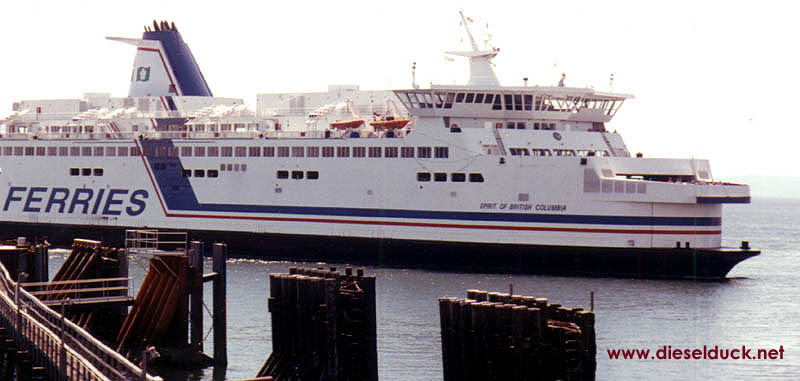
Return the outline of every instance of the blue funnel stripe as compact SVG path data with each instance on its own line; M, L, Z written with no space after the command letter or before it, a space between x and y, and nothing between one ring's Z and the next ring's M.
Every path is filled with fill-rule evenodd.
M188 47L183 41L179 32L175 31L152 31L143 33L143 39L148 40L160 41L165 51L168 60L173 70L180 94L184 96L213 96L201 72L193 55Z

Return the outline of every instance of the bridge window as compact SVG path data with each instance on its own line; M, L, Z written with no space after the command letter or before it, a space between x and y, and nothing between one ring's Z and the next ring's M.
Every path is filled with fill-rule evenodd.
M533 96L529 94L525 94L527 95L524 95L524 107L525 111L530 111L532 110L532 106Z
M465 97L465 93L457 93L456 98L456 103L461 103L463 102Z
M473 103L474 99L474 93L468 93L465 98L465 103Z
M451 181L454 182L465 182L466 178L466 175L463 173L451 173Z
M483 103L485 104L489 104L493 103L494 95L495 94L486 94Z
M483 103L484 95L483 93L479 93L475 95L474 103Z
M495 98L494 96L494 101L492 109L495 110L502 110L501 98L500 94L496 94Z
M513 110L513 105L512 98L513 98L511 94L504 94L505 111L506 110Z
M472 182L484 182L484 179L481 173L470 173L469 176L469 181Z

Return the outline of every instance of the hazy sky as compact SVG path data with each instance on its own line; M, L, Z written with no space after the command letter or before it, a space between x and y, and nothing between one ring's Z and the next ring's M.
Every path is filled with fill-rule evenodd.
M800 160L794 155L800 138L796 89L800 83L800 60L796 41L800 33L797 4L786 1L668 1L656 3L641 1L358 1L305 1L283 2L225 1L139 1L127 2L95 1L4 1L0 6L3 54L0 60L0 115L9 113L13 100L75 98L86 92L109 92L116 96L126 96L134 52L133 47L103 39L107 36L140 37L144 26L154 19L174 21L196 57L215 96L241 97L254 106L256 93L325 90L328 84L358 84L363 89L410 88L410 65L417 61L419 84L465 82L469 71L465 61L446 62L442 51L460 48L459 8L489 30L500 53L493 63L503 85L520 85L526 75L530 84L555 85L562 71L567 73L567 85L608 90L610 72L615 74L613 90L637 96L625 104L607 128L621 132L630 150L657 157L694 157L711 159L715 177L750 174L800 176Z

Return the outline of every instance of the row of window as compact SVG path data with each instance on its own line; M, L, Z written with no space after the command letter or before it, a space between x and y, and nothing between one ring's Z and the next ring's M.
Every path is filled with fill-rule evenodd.
M436 172L432 174L428 172L417 172L417 181L424 182L428 182L432 180L436 182L446 182L448 179L448 173ZM465 182L468 176L464 173L450 173L450 182ZM484 182L484 179L481 173L469 173L469 182Z
M215 178L219 176L219 172L214 169L203 170L205 169L193 169L195 170L187 169L182 169L182 177L192 177L192 176L200 178L204 177Z
M509 147L509 153L513 156L578 156L582 157L591 156L610 156L607 150L583 150L561 149L551 149L535 148L521 148Z
M70 168L70 176L103 176L104 171L103 168Z
M13 147L7 146L1 148L0 153L4 156L129 156L139 156L140 153L137 147L130 147L125 146L117 147L99 147L85 146L59 147L53 146L47 147L19 146Z
M558 97L542 94L505 94L483 93L468 93L417 91L398 92L398 97L405 106L410 109L442 108L447 109L452 108L454 103L475 104L482 104L491 105L492 110L521 111L542 111L575 112L581 109L599 109L606 115L613 115L624 100L606 99L590 99L574 96Z
M368 147L360 146L354 147L280 146L276 147L272 146L263 147L225 146L172 147L162 146L154 147L148 146L143 148L144 155L159 157L249 157L328 157L413 158L449 158L449 147ZM3 147L0 151L5 156L105 156L109 157L120 156L139 156L141 153L138 147L128 147L124 146L116 147L83 146L63 147L26 147L19 146L15 147Z
M556 130L556 123L548 122L516 122L510 121L506 123L506 129L523 129L546 130ZM504 124L498 121L495 125L495 128L502 129Z
M314 180L319 179L319 171L306 171L304 177L304 171L295 171L281 170L276 171L276 177L279 179L288 179L291 175L291 179L303 179L305 178L310 180Z

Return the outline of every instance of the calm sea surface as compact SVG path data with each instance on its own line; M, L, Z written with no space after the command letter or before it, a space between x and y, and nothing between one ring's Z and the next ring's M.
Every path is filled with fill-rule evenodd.
M449 273L418 270L367 268L366 272L377 276L377 305L379 372L382 380L441 380L442 374L438 298L445 296L464 297L467 288L506 292L512 282L515 294L543 297L568 307L589 307L589 293L594 290L597 334L597 380L666 379L797 379L800 375L800 239L800 200L772 199L755 199L751 205L728 205L724 206L723 239L725 246L738 246L741 240L749 240L752 247L762 249L762 255L748 260L735 267L725 282L660 281L624 279L595 279L513 275ZM228 265L228 345L229 365L225 373L227 379L254 377L271 351L271 327L266 305L269 273L286 273L289 266L305 265L301 263L230 259ZM653 352L667 345L681 350L717 346L721 348L757 348L785 348L784 360L609 360L607 349L648 349ZM136 259L131 263L131 273L140 285L147 262ZM63 261L66 250L54 250L51 254L51 275ZM183 378L194 380L212 380L210 368ZM212 354L212 335L206 339L205 351ZM210 309L211 287L206 285L206 299ZM207 313L206 326L211 323Z

